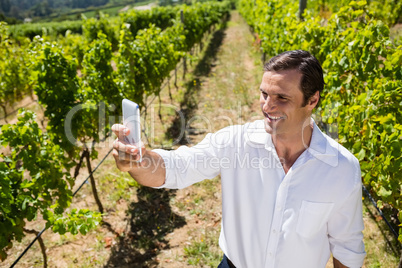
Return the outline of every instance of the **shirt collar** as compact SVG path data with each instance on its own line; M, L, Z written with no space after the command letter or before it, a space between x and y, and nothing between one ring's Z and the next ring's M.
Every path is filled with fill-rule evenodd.
M266 132L265 130L264 121L262 120L258 120L250 124L246 131L245 136L246 141L252 145L259 148L263 148L269 146L271 146L272 142L271 135Z
M313 131L312 136L309 147L307 151L318 160L319 160L334 167L338 165L338 159L339 147L340 145L321 131L316 124L313 119L311 119L313 123Z
M311 117L311 121L313 125L313 130L312 137L310 142L310 146L307 148L307 152L312 156L321 161L329 165L334 167L338 165L338 159L339 147L340 145L325 134L320 130L313 119ZM246 138L249 141L254 145L259 148L265 148L271 151L274 147L272 140L271 135L266 132L263 120L258 120L247 129Z

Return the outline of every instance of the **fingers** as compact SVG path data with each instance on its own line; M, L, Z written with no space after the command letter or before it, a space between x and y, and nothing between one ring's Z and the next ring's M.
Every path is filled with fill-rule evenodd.
M129 171L135 168L141 167L144 162L140 162L141 158L140 151L144 157L146 150L144 144L141 144L141 147L137 147L133 145L122 142L118 139L116 139L113 144L113 150L112 155L114 156L117 167L122 171L125 172Z
M125 138L129 133L129 129L124 126L125 125L119 124L114 124L111 129L118 138L113 142L113 155L115 159L117 167L122 171L128 171L135 167L140 166L139 161L141 160L141 156L140 151L144 155L146 150L144 144L141 142L140 146L133 145L127 143Z
M111 129L118 138L119 140L124 141L126 136L130 133L130 130L123 125L121 124L114 124Z
M115 159L116 164L119 169L124 172L130 171L132 169L139 166L141 164L133 159L130 159L130 155L126 156L125 154L118 153L120 152L115 149L114 149L112 154Z
M145 151L145 147L141 146L143 147L140 148L134 145L128 144L124 142L123 143L120 139L116 139L113 144L113 147L119 156L121 160L139 160L140 156L140 149L142 153L143 152Z
M127 159L131 159L133 155L135 158L138 153L138 149L136 146L126 143L126 139L125 138L129 133L129 129L124 126L125 125L119 124L115 124L112 126L112 130L118 138L114 141L113 146L113 148L117 151L119 155L122 160ZM131 157L127 157L126 154L131 155Z

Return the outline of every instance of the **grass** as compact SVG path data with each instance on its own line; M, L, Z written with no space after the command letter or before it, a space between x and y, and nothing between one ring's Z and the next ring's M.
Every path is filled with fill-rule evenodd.
M207 78L198 77L201 83L200 91L197 95L199 113L208 118L215 119L217 113L227 115L233 122L249 120L259 116L258 105L255 100L256 92L261 73L256 67L252 73L246 71L243 51L250 51L247 61L249 65L260 66L260 60L258 50L243 47L239 40L229 40L234 37L225 36L225 42L237 42L228 49L223 45L217 55L216 69L212 69ZM192 218L200 224L189 231L190 243L184 247L184 255L187 260L187 265L192 265L196 267L216 267L222 258L217 239L220 227L218 223L214 228L204 229L196 228L214 222L217 211L213 209L220 206L219 178L207 180L192 186L185 198L179 198L171 205L178 208L188 218ZM394 244L396 239L387 232L387 228L382 221L377 222L369 212L372 208L370 203L364 202L364 217L366 228L364 232L364 239L367 255L364 267L396 267L399 260L399 249ZM247 39L248 34L246 29L242 31L237 28L235 36L240 36ZM215 123L213 127L214 132L229 122L219 122L211 120ZM228 27L238 27L242 24L239 20L228 22ZM195 141L199 141L203 135L190 137ZM241 111L239 119L235 113ZM248 39L249 45L253 41ZM181 263L180 259L175 260Z
M221 216L221 186L219 177L201 182L180 191L156 190L138 186L128 174L122 173L115 167L114 159L110 156L95 174L99 194L107 212L105 220L111 224L118 235L111 232L106 228L100 227L86 236L76 235L57 236L48 231L45 236L50 262L57 267L217 267L223 255L218 244ZM162 109L162 120L158 116L158 99L153 104L154 119L151 121L151 110L146 119L147 125L147 134L155 146L162 144L166 147L176 148L181 144L171 145L176 136L165 136L165 133L173 132L178 115L169 105L186 111L186 121L192 129L185 135L189 143L199 142L205 135L205 129L214 131L231 124L240 124L260 117L258 98L258 88L261 76L261 65L258 47L253 47L253 38L245 22L234 12L231 19L226 26L204 40L205 45L204 49L191 64L186 79L182 79L182 68L178 72L177 89L174 85L174 79L170 79L169 86L163 89L161 97ZM398 250L382 221L376 221L376 213L365 199L364 217L366 226L365 237L367 256L364 267L396 267L399 258ZM72 207L96 208L89 185L85 185L73 202ZM38 245L33 248L24 258L21 264L25 267L39 267L41 263L41 256ZM20 251L32 240L32 236L23 239L22 245L15 250ZM106 248L106 237L112 237L115 244ZM170 239L184 236L174 247ZM104 155L108 148L100 150L99 159ZM84 167L80 180L86 176ZM172 95L171 100L168 93L170 87ZM17 256L14 251L11 259ZM205 122L211 123L209 129ZM194 117L198 120L188 121ZM41 229L41 225L34 227Z
M391 41L392 39L394 43L397 44L401 45L402 43L402 23L401 23L393 26L390 30L390 35Z
M206 228L202 230L201 235L194 239L190 245L184 247L185 256L188 258L187 261L188 264L193 265L200 267L206 267L204 266L213 267L217 267L222 259L222 254L219 248L215 247L218 243L219 232L216 231L216 229Z
M222 253L219 247L218 242L220 227L221 212L220 181L219 177L212 180L206 180L193 186L192 193L184 201L186 205L185 208L188 212L189 216L195 218L196 226L192 227L188 233L191 242L186 246L184 248L184 255L187 261L187 264L199 267L217 267L220 262L222 257Z
M366 250L367 254L365 261L365 267L385 267L396 268L401 254L401 245L396 240L392 233L371 202L366 197L363 202L364 206L363 214L365 222L365 228L364 233ZM387 217L389 221L391 217Z
M100 192L103 193L102 196L108 198L104 202L107 207L111 208L115 207L117 201L122 200L122 199L128 201L130 200L132 196L136 194L136 190L140 185L127 173L123 173L118 170L114 169L115 164L113 159L109 158L109 159L105 161L104 166L105 170L109 170L110 171L103 172L98 175L98 187Z

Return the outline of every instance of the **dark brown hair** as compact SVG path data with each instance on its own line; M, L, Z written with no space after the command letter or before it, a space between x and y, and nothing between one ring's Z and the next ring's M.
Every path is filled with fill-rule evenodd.
M291 70L295 69L299 70L302 75L301 83L300 88L303 93L304 99L303 107L305 106L310 98L311 98L318 90L320 94L323 90L324 86L323 70L318 60L312 55L309 52L301 50L295 50L291 51L287 51L280 54L271 58L264 66L264 72L271 71Z

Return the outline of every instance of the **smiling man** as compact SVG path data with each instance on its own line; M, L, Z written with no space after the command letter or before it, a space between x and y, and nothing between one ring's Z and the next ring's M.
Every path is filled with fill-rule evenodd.
M362 231L363 230L360 168L357 160L351 153L320 131L311 117L313 109L317 106L324 84L322 68L316 58L306 51L297 50L283 53L274 57L266 64L260 88L260 103L264 119L243 125L231 126L206 136L202 142L192 147L182 146L175 151L155 150L151 151L124 143L124 137L128 132L121 124L112 127L118 138L113 146L117 166L123 171L127 171L141 184L157 188L183 188L205 179L210 179L220 174L222 186L222 225L219 243L225 255L219 267L286 268L295 267L324 268L331 254L334 258L334 267L362 267L365 255ZM141 164L136 162L140 148L144 156Z

